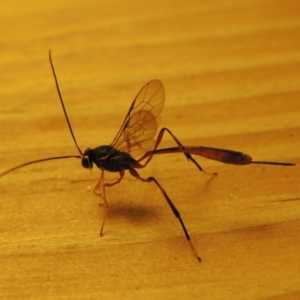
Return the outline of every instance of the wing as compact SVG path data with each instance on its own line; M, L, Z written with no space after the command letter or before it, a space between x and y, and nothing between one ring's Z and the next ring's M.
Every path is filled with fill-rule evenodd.
M137 157L143 154L154 146L155 140L154 138L159 124L161 120L159 116L164 106L165 94L162 83L158 80L152 80L145 85L140 91L132 103L123 123L119 131L111 144L112 147L130 154L135 157Z

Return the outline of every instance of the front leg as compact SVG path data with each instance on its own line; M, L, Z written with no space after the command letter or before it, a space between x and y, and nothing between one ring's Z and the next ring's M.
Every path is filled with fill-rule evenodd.
M101 174L99 182L98 182L93 191L96 196L100 196L104 201L104 202L99 204L99 206L108 206L105 195L104 182L104 170L101 169Z
M101 197L104 201L105 202L98 204L104 208L104 215L102 225L100 231L100 236L103 236L103 230L106 219L108 215L108 211L109 207L106 197L105 190L106 187L110 187L120 182L124 176L125 173L124 170L123 170L119 172L120 176L120 178L114 182L112 183L104 183L104 170L101 169L101 174L100 179L98 183L95 187L93 193L94 191L94 194Z

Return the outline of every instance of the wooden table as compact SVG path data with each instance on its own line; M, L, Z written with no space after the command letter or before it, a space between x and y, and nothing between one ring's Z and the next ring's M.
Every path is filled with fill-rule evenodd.
M1 205L0 210L0 299L300 299L300 184L300 89L300 6L298 0L196 1L57 1L45 2L11 0L1 7L0 16L1 49L0 172L25 162L46 157L79 154L73 142L60 105L48 59L48 49L52 50L53 60L69 117L80 148L94 147L110 143L119 129L130 105L140 88L151 79L158 78L163 82L166 92L166 101L161 126L169 128L184 145L201 145L238 150L250 154L254 159L297 163L295 167L263 165L233 166L195 157L207 172L217 172L219 176L209 176L202 173L181 154L157 155L140 174L144 177L155 176L179 210L202 260L199 264L192 254L180 226L157 187L152 183L142 183L128 173L120 184L106 191L110 208L102 239L98 235L104 212L98 205L102 198L93 196L93 188L99 180L100 172L96 167L91 171L82 168L79 159L55 160L29 166L0 178ZM166 134L160 147L175 146L170 136ZM107 174L107 180L113 180L117 174Z

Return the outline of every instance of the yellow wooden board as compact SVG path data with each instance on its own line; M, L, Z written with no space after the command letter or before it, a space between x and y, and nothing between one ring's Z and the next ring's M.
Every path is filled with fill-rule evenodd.
M46 157L65 155L78 155L66 123L56 90L48 58L48 50L52 49L52 56L67 110L79 145L82 150L110 143L119 129L133 99L145 83L156 78L163 82L166 92L166 101L161 126L169 128L184 145L201 145L237 150L251 155L253 159L297 163L294 167L263 165L234 166L194 157L207 172L218 172L215 177L203 174L181 154L157 155L146 168L139 171L142 177L154 176L165 189L180 212L202 261L198 263L191 251L180 226L159 190L153 183L142 183L127 173L121 183L106 191L110 207L103 238L98 236L104 213L99 204L102 199L92 194L101 172L96 167L91 171L82 168L79 159L56 160L28 166L0 178L0 299L300 299L300 168L300 2L295 0L204 1L200 0L176 1L25 1L11 0L0 7L0 83L0 173L21 163ZM166 133L160 147L176 146ZM107 174L108 181L117 178L117 174Z

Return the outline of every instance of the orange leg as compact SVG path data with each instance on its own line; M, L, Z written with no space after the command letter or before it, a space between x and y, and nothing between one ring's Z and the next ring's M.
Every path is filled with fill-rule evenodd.
M175 136L168 128L162 128L159 133L154 146L153 150L148 151L139 159L138 160L136 166L135 164L135 168L142 168L146 166L151 160L153 156L155 153L155 151L159 145L162 140L165 131L167 131L169 133L179 147L184 147L181 143ZM193 162L199 170L209 175L217 175L217 173L208 173L204 170L203 169L192 156L190 153L185 153L182 151L181 151L186 157L188 160ZM141 160L142 161L147 158L146 162L144 164L140 164Z
M117 184L121 181L124 176L125 173L124 170L123 170L119 172L120 176L120 178L114 182L112 183L104 183L104 170L101 170L101 175L100 179L98 183L95 187L93 191L95 195L100 196L104 201L104 202L99 204L99 205L104 207L104 215L102 225L100 231L100 236L103 236L103 230L106 219L108 215L108 211L109 207L106 197L105 188L113 186ZM100 190L100 192L98 192L96 191Z

